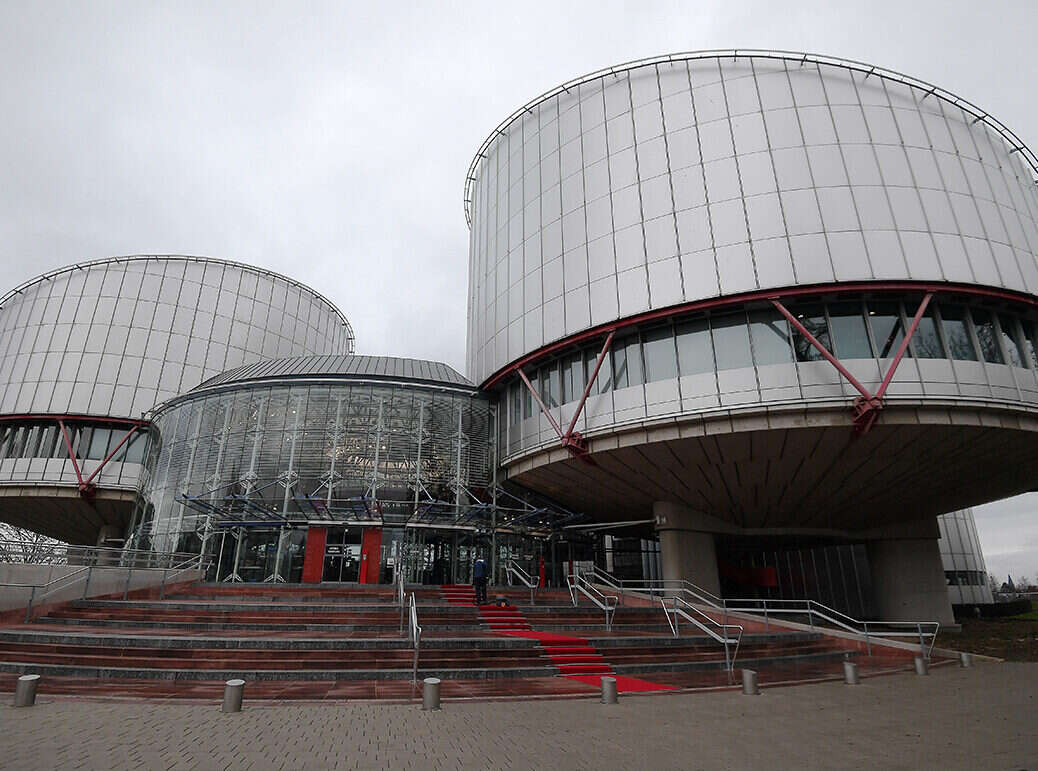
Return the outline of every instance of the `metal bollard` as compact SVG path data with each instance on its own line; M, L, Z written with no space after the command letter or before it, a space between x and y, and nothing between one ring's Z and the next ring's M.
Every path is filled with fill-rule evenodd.
M222 712L227 713L233 713L240 712L242 708L243 692L245 681L241 679L231 679L226 682L222 708Z
M618 699L617 681L615 677L602 676L601 679L601 703L606 704L618 704Z
M757 672L753 670L742 669L742 691L744 695L759 695L760 691L758 685Z
M441 709L440 704L440 689L441 679L432 677L423 679L423 698L422 711L438 711Z
M858 667L855 662L847 661L843 661L843 667L845 683L849 685L858 685L860 682L859 678Z
M923 656L916 656L914 659L915 671L917 675L928 675L928 662Z
M34 706L35 702L38 683L41 675L34 674L20 676L17 681L14 702L14 707L29 707Z
M971 653L965 652L960 652L959 660L961 668L969 668L973 666L973 658Z

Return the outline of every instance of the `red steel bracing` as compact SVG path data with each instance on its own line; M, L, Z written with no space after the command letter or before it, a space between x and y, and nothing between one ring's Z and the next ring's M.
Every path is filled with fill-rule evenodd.
M873 394L860 383L825 346L820 343L782 304L777 298L771 298L771 303L820 353L861 394L853 403L853 425L857 434L867 433L875 423L883 406L883 398L935 292L928 292L924 297L904 337L878 390Z
M37 415L33 416L19 416L23 418L44 419L54 419L61 431L68 456L71 461L77 477L80 494L85 497L91 497L95 488L94 479L108 463L139 429L148 425L147 422L123 419L112 420L86 416L70 416ZM83 471L79 464L74 451L64 422L68 419L79 422L85 422L108 423L115 422L121 425L130 425L130 429L87 478L83 479Z
M576 424L598 375L605 358L608 354L615 334L615 330L611 330L608 335L597 359L595 368L589 378L566 433L562 438L563 443L573 454L587 454L587 442L580 433L574 431Z
M525 373L521 368L517 370L519 376L538 404L543 414L547 417L560 439L563 446L575 456L582 457L587 456L587 444L582 435L574 430L576 424L605 358L608 354L615 334L615 330L609 332L598 357L592 374L589 378L582 396L567 430L563 432L560 425L545 404Z

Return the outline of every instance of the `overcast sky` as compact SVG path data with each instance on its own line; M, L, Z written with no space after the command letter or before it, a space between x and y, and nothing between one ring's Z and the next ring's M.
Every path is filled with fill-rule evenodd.
M8 287L46 270L86 259L137 253L194 254L241 260L287 274L319 289L343 310L357 334L357 352L439 359L464 372L467 235L462 206L463 178L473 154L492 128L518 106L564 80L604 66L660 53L730 47L803 50L868 61L939 84L990 111L1033 147L1038 146L1033 33L1038 23L1038 0L783 3L720 0L565 3L506 3L278 2L0 2L0 287ZM1038 574L1038 494L978 510L978 525L992 573Z

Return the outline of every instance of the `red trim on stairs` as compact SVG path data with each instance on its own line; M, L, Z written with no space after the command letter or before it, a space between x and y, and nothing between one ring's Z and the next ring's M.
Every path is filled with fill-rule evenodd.
M515 606L484 605L478 607L481 622L487 624L494 633L536 640L562 676L599 687L602 675L616 677L618 693L674 690L670 686L616 674L604 656L586 639L581 637L534 631L521 610ZM473 587L464 585L441 586L441 592L449 604L474 606L475 595Z

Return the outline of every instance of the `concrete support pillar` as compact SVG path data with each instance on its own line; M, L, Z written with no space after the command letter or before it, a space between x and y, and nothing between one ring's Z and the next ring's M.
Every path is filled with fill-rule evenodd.
M662 578L666 580L686 580L719 597L721 592L713 533L728 527L718 525L712 518L668 502L654 502L653 509L660 543Z
M936 519L931 529L924 522L902 534L892 533L887 537L867 542L867 552L878 619L893 621L939 621L942 625L955 623L950 602L936 534Z
M106 540L111 539L122 540L123 531L121 527L114 525L103 525L99 528L97 540L95 545L100 547L105 545Z

